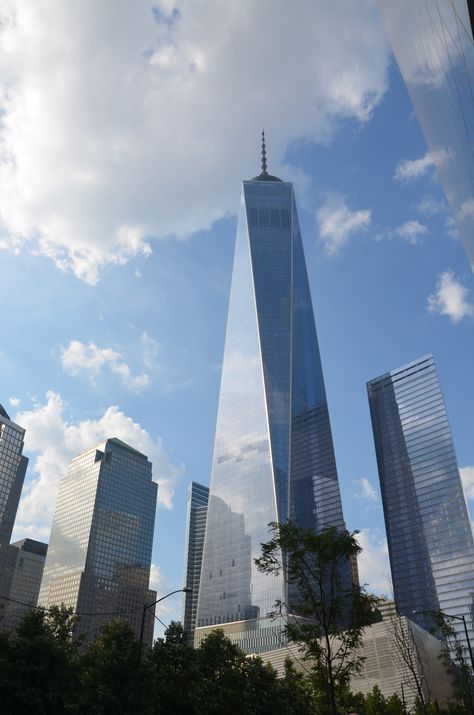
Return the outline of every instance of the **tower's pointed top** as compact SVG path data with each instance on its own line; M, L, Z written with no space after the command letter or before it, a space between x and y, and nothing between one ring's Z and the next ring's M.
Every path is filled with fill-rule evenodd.
M265 137L264 130L262 130L262 142L261 157L262 173L267 173L266 151L265 144Z
M268 174L267 169L266 150L265 139L265 135L264 130L262 130L261 141L261 165L262 171L260 175L252 179L252 181L282 181L278 177L272 176Z

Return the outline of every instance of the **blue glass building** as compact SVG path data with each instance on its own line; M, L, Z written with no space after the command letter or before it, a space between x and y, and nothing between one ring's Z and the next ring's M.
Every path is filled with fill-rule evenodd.
M149 590L149 582L157 493L157 484L152 481L152 466L145 455L116 438L111 438L74 458L60 484L38 603L46 607L63 603L81 616L76 633L91 641L96 638L103 623L116 615L129 623L139 637L143 605L155 601L156 593ZM153 614L148 609L145 627L145 641L151 645L154 622Z
M430 355L370 381L367 385L384 511L395 600L399 612L428 630L434 625L430 614L419 612L439 609L456 617L464 616L473 642L474 564L474 544L470 521L463 492L449 424L433 358ZM451 623L457 630L461 640L466 641L462 622L455 620Z
M24 444L25 430L13 422L0 403L0 545L9 544L15 520L28 463L28 459L22 455Z
M191 590L184 594L183 607L183 625L189 641L193 642L196 617L201 569L209 493L209 488L195 482L191 482L188 492L185 564L185 587Z
M473 87L474 65L474 46L473 35L474 5L471 0L440 0L424 2L411 0L377 0L383 23L423 132L431 157L451 208L472 269L474 269L474 95Z
M219 624L248 623L227 629L228 633L247 632L245 638L234 638L246 649L256 652L280 646L279 631L266 617L278 600L288 603L284 574L274 578L258 572L253 560L261 555L261 543L269 539L268 522L284 522L289 518L304 527L318 530L330 525L344 528L338 480L324 383L307 274L292 184L269 175L266 170L265 150L263 146L263 172L243 185L237 232L223 364L197 616L196 641L200 636L200 629Z

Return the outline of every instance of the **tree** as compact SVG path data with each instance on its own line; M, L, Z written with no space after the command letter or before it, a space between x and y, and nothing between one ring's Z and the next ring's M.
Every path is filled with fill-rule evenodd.
M325 695L325 708L332 715L338 715L340 701L350 682L351 674L359 670L362 662L362 657L359 653L364 628L374 621L373 609L379 599L366 593L364 589L352 583L350 576L350 562L361 550L355 538L356 534L330 527L318 533L300 528L291 522L283 524L270 523L273 539L262 545L262 555L256 562L258 569L263 573L276 575L283 571L290 591L294 596L289 604L278 601L275 605L276 613L288 618L285 630L290 639L301 644L304 656L311 669L313 681L317 690Z
M393 612L387 620L387 632L391 642L393 650L403 669L407 669L411 677L407 683L408 688L415 689L418 701L418 711L423 714L428 713L427 705L430 699L429 688L429 680L426 676L426 671L429 666L418 646L413 626L410 620L402 616L396 611L394 606ZM428 698L425 698L425 689L428 693Z
M287 715L314 715L316 706L313 689L310 681L303 672L296 670L293 660L286 658L284 666L284 675L279 681L281 693L281 706L279 710Z
M196 712L196 702L199 691L199 675L197 659L197 652L188 641L186 634L181 623L173 621L165 631L165 637L156 640L149 656L150 661L153 667L153 681L151 685L154 692L154 713L166 715L170 713L177 715L190 715Z
M0 641L0 690L2 702L2 713L11 713L17 715L58 715L73 711L72 706L77 685L77 646L72 640L72 632L77 619L72 614L72 610L61 606L45 610L40 608L32 610L25 615L18 628L15 636L8 638L3 636Z
M130 625L122 620L112 620L104 624L98 638L88 645L82 656L80 666L80 687L78 712L87 714L92 713L99 715L141 715L152 712L149 686L152 675L151 668L147 660L139 662L138 655L138 642Z
M243 699L245 688L245 681L244 670L246 655L240 648L229 640L221 629L216 629L204 638L197 652L200 679L198 712L204 715L220 715L224 712L228 715L243 715Z
M400 699L396 694L386 698L383 696L378 686L374 686L373 691L366 696L363 711L364 715L404 715L404 710L403 705Z
M468 660L466 649L460 640L457 632L453 627L451 617L440 610L432 612L437 628L437 633L442 637L444 644L440 656L440 658L448 673L452 675L455 688L455 695L462 703L468 713L474 713L474 679L471 664Z

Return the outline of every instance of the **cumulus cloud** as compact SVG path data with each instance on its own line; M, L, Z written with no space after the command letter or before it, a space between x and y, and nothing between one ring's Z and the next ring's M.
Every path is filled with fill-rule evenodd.
M428 151L423 157L413 160L405 160L398 164L395 170L394 179L401 182L406 182L417 179L426 175L431 168L438 167L447 161L450 157L449 153L444 150L432 151Z
M152 462L154 479L158 482L158 501L167 508L171 508L175 484L184 471L183 465L173 465L164 448L160 437L154 438L143 428L115 406L110 406L99 419L89 419L74 423L65 417L66 404L56 392L48 391L46 402L16 415L15 421L25 428L25 450L33 455L29 465L33 470L33 477L24 488L19 508L16 526L18 533L26 528L32 534L39 533L43 537L46 529L51 525L59 480L66 472L70 460L81 452L110 437L117 437L147 455Z
M99 348L94 342L89 342L87 345L77 340L72 340L67 347L61 351L61 361L63 369L69 374L74 376L83 373L94 382L105 368L109 369L113 374L117 375L128 390L138 392L150 384L150 377L144 373L137 375L133 375L129 367L124 361L121 354L111 348ZM149 338L145 332L145 343L148 344ZM148 358L148 347L147 349L147 360Z
M428 195L423 197L419 203L417 208L418 212L426 216L433 216L446 211L446 205L444 201L440 200L436 200L433 196Z
M394 235L401 237L408 241L409 243L416 244L420 236L426 235L428 232L427 226L421 223L416 218L405 222L393 230Z
M365 499L371 501L377 501L378 497L376 492L374 488L370 482L366 477L364 477L357 481L360 487L359 495L358 493L359 498Z
M474 317L474 305L468 301L468 290L455 276L453 271L447 270L440 274L437 281L436 292L428 297L428 310L433 313L439 313L443 315L447 315L454 324L458 323L465 317Z
M358 556L359 575L361 584L367 584L370 591L380 595L390 592L390 568L388 554L388 547L386 539L369 529L362 529L357 536L358 542L362 549L362 553Z
M237 208L238 181L258 171L258 138L262 125L268 129L270 170L287 175L280 163L289 143L299 137L327 143L344 118L366 122L387 87L388 48L373 1L361 0L356 6L341 0L323 4L298 0L290 5L268 1L224 3L219 0L178 0L174 9L171 0L122 2L88 0L74 4L51 0L3 0L0 10L2 80L0 86L0 223L3 227L2 247L17 251L23 245L51 258L59 267L94 285L104 265L123 264L133 256L149 254L152 237L187 236Z
M350 236L365 230L371 225L371 211L366 209L354 211L349 208L344 198L336 195L327 196L325 203L320 207L316 213L319 235L323 243L325 252L329 256L337 254L348 241Z
M460 474L463 487L466 498L474 501L474 466L467 466L459 469Z

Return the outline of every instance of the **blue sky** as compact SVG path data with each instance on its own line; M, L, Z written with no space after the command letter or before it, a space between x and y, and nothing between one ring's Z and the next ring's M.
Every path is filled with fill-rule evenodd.
M153 577L160 594L182 586L187 485L192 480L209 483L240 181L259 172L260 130L266 127L269 171L294 181L318 331L347 527L362 530L362 578L378 591L388 591L385 537L365 381L432 351L435 356L467 493L474 499L473 411L474 374L472 369L474 301L473 278L401 77L388 48L374 5L368 0L355 9L346 2L285 4L243 2L232 8L220 2L136 3L82 3L80 9L48 0L22 3L16 15L9 1L3 10L3 75L0 79L0 273L2 308L0 400L24 428L30 465L14 535L48 539L58 482L72 456L107 436L118 436L149 454L159 486ZM179 598L163 604L162 619L179 616Z

